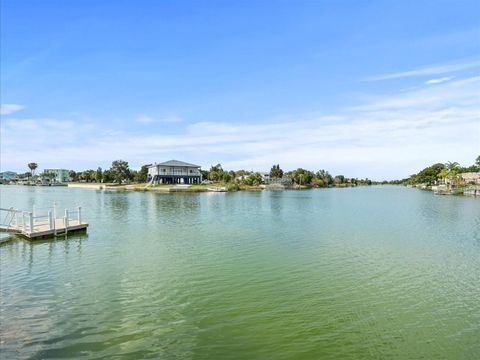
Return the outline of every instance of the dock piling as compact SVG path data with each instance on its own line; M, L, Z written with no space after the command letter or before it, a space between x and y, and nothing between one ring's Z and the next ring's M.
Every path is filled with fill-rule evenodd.
M69 232L68 231L69 223L69 213L67 209L65 211L64 221L65 233Z
M49 229L52 230L54 226L53 227L54 222L52 216L52 212L50 211L48 211L48 217L49 225Z
M33 213L34 212L29 212L29 225L30 233L33 233L34 231Z

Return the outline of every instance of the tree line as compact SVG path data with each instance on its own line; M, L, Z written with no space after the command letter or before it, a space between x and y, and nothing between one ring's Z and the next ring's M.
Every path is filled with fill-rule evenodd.
M91 169L80 171L69 170L69 176L72 182L86 182L117 183L119 184L132 182L141 183L146 182L149 165L143 165L139 171L130 169L128 162L123 160L116 160L112 162L111 168L103 169L99 166L96 170ZM28 179L38 177L48 180L53 180L56 174L52 171L47 169L35 176L35 172L38 167L37 163L31 162L33 163L26 164L30 171L19 175L19 178L26 178Z
M143 165L139 171L130 169L128 162L123 160L116 160L112 162L111 168L103 169L99 167L95 170L91 169L78 172L70 170L69 175L72 181L90 182L109 183L116 183L120 184L133 182L138 183L146 182L148 171L148 165Z
M321 187L344 186L370 185L374 182L368 179L347 178L342 175L332 176L327 170L320 170L316 172L300 168L289 172L285 172L281 169L279 164L273 165L269 173L265 173L253 172L245 170L230 171L224 170L221 164L213 165L209 170L201 170L203 179L207 179L214 182L233 183L237 183L241 185L252 186L257 186L267 182L277 182L283 179L287 183L298 186Z
M425 184L432 185L445 178L453 179L463 172L480 172L480 156L478 156L474 164L467 167L462 167L456 162L439 163L429 166L405 179L379 182L368 179L348 178L343 175L332 175L326 170L313 171L301 168L286 172L282 170L279 164L273 165L269 173L263 173L244 170L225 170L220 163L212 166L208 170L201 170L203 179L226 184L236 184L246 186L258 186L267 182L274 182L284 181L294 186L317 187L341 187L378 184ZM69 170L69 176L72 181L89 182L115 183L119 184L126 183L146 183L149 165L143 165L139 171L130 169L128 162L123 160L115 160L107 170L101 168L79 171ZM28 163L29 171L19 177L35 177L35 171L38 167L38 163ZM37 176L44 178L51 179L55 176L53 172L46 170Z
M407 185L423 184L432 185L436 184L439 181L446 178L452 180L456 179L460 173L475 172L480 172L480 156L478 156L475 161L473 165L465 167L460 166L459 162L448 162L444 164L438 163L432 165L425 168L416 174L414 174L407 178L399 181L401 183Z

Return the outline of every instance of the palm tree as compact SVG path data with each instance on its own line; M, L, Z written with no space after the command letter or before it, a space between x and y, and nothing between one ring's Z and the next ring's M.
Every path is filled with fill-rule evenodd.
M458 168L460 167L458 162L447 162L445 165L445 166L449 172L455 172L460 169Z
M444 169L439 173L439 177L442 177L450 180L451 183L454 184L454 182L457 178L458 171L460 170L460 167L458 162L447 162L445 165L445 169Z
M38 166L38 164L37 163L29 163L28 166L31 172L32 178L34 175L35 170Z

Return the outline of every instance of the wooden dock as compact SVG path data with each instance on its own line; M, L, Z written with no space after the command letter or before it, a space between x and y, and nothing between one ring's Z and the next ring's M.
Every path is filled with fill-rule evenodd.
M67 234L76 231L87 231L88 223L82 221L81 206L74 211L65 210L63 217L59 218L55 216L56 210L48 211L47 215L42 216L35 213L35 209L31 212L22 211L11 208L9 209L0 208L1 221L0 226L0 232L7 232L23 236L30 239Z

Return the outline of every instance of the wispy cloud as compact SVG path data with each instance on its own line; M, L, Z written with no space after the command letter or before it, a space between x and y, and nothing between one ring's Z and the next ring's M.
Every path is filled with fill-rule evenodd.
M162 116L155 117L143 114L141 114L136 117L136 121L142 124L163 123L177 123L182 122L182 118L178 116L174 115Z
M15 104L0 104L0 115L8 115L21 110L25 108L23 105Z
M430 85L437 84L448 81L452 80L455 77L440 77L442 78L437 78L426 81L425 84Z
M472 60L470 60L455 62L456 63L434 65L418 69L375 76L370 77L366 80L374 81L394 79L410 77L427 76L450 73L457 71L471 69L480 67L480 59L476 59Z
M73 123L68 120L42 119L6 119L2 124L2 165L4 169L22 170L28 162L35 161L42 167L64 167L79 170L99 166L108 167L113 159L124 158L134 167L147 163L173 158L177 158L207 166L220 162L227 168L257 170L268 170L273 163L280 163L285 170L300 166L314 170L325 168L334 173L362 177L368 176L376 179L405 177L431 163L452 160L469 165L480 152L480 99L478 92L480 77L471 77L451 81L440 82L435 86L427 85L391 96L372 99L358 107L345 109L340 113L324 116L316 114L284 116L280 122L276 119L262 123L244 122L240 123L222 122L199 122L191 124L180 123L174 134L158 130L154 133L140 126L135 134L118 128L113 134L110 129L92 128L82 123Z
M152 117L142 114L136 118L137 123L138 122L144 124L149 124L154 122L154 119Z

